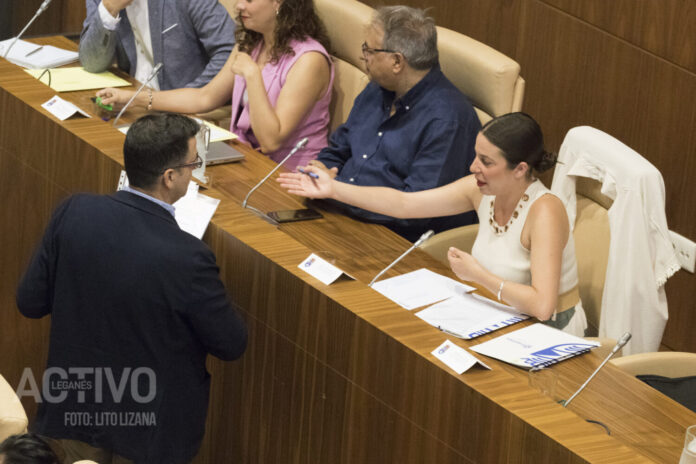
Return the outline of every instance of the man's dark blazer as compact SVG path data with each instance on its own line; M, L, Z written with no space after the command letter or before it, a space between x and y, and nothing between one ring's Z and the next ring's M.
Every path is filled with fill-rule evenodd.
M189 461L195 456L203 437L209 390L209 375L204 366L207 352L226 361L240 357L246 347L246 326L227 299L212 252L203 242L180 229L169 212L152 201L129 192L119 192L111 196L79 194L69 198L55 211L41 243L18 289L17 304L23 315L34 318L52 315L48 363L49 378L33 429L38 433L55 438L76 439L114 452L138 463L177 463ZM87 368L81 378L74 368ZM72 368L67 377L62 374Z

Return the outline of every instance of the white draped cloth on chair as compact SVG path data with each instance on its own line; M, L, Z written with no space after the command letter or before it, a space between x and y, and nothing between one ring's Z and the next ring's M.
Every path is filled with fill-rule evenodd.
M664 284L680 267L669 237L665 211L665 188L661 174L653 165L633 150L608 134L590 127L584 126L571 129L563 142L553 180L552 189L566 204L571 225L575 225L576 211L575 181L577 177L593 178L602 184L601 192L615 201L608 211L611 236L599 328L599 336L617 339L626 331L630 331L634 337L623 350L624 354L658 351L668 314Z

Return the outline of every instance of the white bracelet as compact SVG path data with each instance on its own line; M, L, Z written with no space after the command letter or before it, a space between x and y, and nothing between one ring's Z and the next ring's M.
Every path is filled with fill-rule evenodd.
M500 301L502 301L501 297L505 281L503 280L502 280L499 286L497 294L497 299Z

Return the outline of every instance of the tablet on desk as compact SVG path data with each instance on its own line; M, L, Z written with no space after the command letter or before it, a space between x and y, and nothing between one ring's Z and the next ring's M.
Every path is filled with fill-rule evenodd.
M246 157L233 147L223 142L211 142L206 155L206 164L207 166L240 161Z

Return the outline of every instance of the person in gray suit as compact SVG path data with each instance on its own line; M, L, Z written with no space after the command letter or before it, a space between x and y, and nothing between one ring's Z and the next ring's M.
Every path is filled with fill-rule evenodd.
M101 72L107 69L116 58L117 66L143 83L150 74L155 65L161 62L164 66L150 86L162 90L186 87L202 87L216 75L225 63L234 45L234 23L225 9L217 0L86 0L87 13L80 39L79 55L82 66L89 72Z

